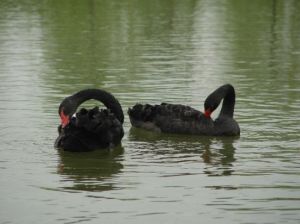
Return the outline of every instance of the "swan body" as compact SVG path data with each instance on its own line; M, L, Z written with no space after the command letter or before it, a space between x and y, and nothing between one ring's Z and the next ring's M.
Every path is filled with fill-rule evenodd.
M124 121L124 115L121 106L115 97L109 93L105 91L97 89L86 89L64 99L60 105L58 110L61 120L61 125L59 125L58 130L59 135L55 142L55 147L69 151L90 151L92 150L113 147L119 144L124 135L124 131L122 125ZM83 108L73 116L80 105L84 102L91 99L100 100L108 109L100 109L96 107L92 109L87 109Z
M205 112L203 113L191 107L178 104L171 104L163 103L159 105L141 104L137 104L128 110L129 117L132 125L136 127L159 132L185 134L220 136L226 135L233 136L240 135L240 129L238 123L233 118L235 99L235 91L232 85L228 84L220 87L208 96L204 104ZM212 120L210 116L213 111L218 107L223 99L223 102L221 111L217 119Z

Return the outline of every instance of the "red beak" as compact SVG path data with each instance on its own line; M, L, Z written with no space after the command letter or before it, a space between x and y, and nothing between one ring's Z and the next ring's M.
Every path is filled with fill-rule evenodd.
M62 112L61 110L60 115L62 128L66 127L65 126L69 124L70 120L69 121L69 116L64 114L63 110Z
M204 113L205 117L210 118L212 118L210 116L212 112L210 108L207 109L207 111L206 109Z

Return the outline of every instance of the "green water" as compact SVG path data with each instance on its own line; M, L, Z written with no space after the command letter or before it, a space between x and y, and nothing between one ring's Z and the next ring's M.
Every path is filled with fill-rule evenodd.
M0 223L205 223L300 223L300 117L300 0L266 0L238 1L180 0L78 1L15 1L5 0L0 2L0 207ZM137 102L146 103L158 103L163 102L186 104L203 111L203 102L208 94L224 83L234 84L237 94L235 116L241 127L241 138L209 138L205 137L158 134L132 128L126 114L124 126L125 134L121 146L108 152L98 151L86 153L59 152L53 148L59 122L57 111L59 104L64 97L84 88L101 88L111 92L119 99L124 111ZM94 102L85 105L93 106Z

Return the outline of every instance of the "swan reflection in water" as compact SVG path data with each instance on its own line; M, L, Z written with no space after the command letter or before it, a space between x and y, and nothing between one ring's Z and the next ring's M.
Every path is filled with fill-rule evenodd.
M210 176L226 176L231 175L234 171L234 163L236 160L234 156L235 151L236 149L233 144L237 137L217 137L219 138L211 139L208 144L204 146L204 149L201 155L206 166L204 172L206 174ZM211 147L212 144L214 144L214 147Z
M193 162L195 161L199 162L203 161L205 165L204 170L198 170L210 176L222 176L231 175L234 171L234 163L236 160L234 156L235 151L234 142L239 138L230 136L222 137L215 137L191 135L183 135L160 133L152 132L133 127L129 130L129 140L134 143L141 145L141 149L145 154L146 152L156 154L164 156L159 158L173 163L175 158L179 164L181 161L185 162L189 161ZM171 156L175 154L177 156Z
M122 171L123 167L122 163L124 150L123 147L119 146L111 150L97 150L92 152L84 153L75 153L59 150L58 152L60 159L58 166L58 173L62 175L63 177L64 186L62 187L64 190L87 191L103 191L112 190L117 188L114 184L114 176L116 176Z

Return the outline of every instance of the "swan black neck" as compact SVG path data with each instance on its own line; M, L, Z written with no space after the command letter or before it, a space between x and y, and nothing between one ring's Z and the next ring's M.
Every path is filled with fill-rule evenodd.
M223 99L223 102L221 111L219 115L219 117L224 116L230 117L232 118L233 117L235 102L235 91L233 86L229 84L227 84L220 87L210 94L205 101L205 111L210 110L208 111L213 111L216 109Z
M88 89L77 92L73 95L68 97L63 100L59 107L59 115L63 109L65 114L70 116L71 117L76 111L79 106L84 102L91 99L97 100L103 103L111 112L115 114L115 115L122 124L124 121L124 115L121 107L117 99L111 94L103 90L97 89Z

